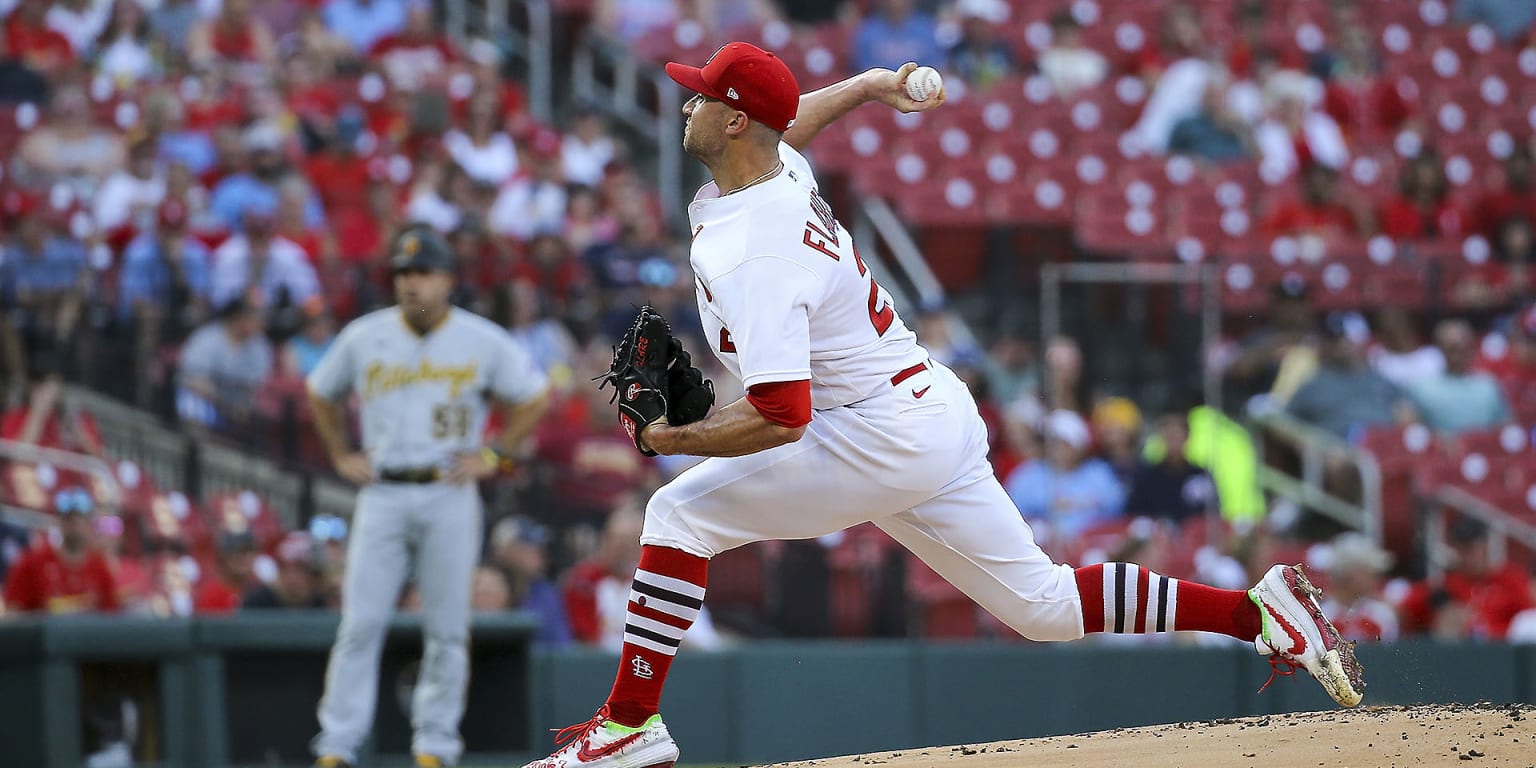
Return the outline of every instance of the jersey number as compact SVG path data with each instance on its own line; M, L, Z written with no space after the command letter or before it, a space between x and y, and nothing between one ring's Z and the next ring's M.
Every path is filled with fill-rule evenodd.
M871 274L868 307L871 323L878 336L883 336L894 322L895 314L890 304L881 300L879 285ZM841 257L827 245L829 241L834 248L840 243L836 234L830 234L812 222L807 222L803 238L803 244L839 262ZM867 267L854 245L853 252L854 260L860 276L868 274Z
M447 404L434 406L432 412L432 435L434 439L455 438L462 439L468 435L470 423L469 406L461 404Z

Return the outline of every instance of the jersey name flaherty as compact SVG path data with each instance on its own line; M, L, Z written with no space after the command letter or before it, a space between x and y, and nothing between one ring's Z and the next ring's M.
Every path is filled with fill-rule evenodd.
M813 408L824 409L860 401L890 386L891 375L927 358L855 246L817 190L815 179L804 157L783 142L778 147L785 170L770 180L722 198L713 182L701 189L689 209L693 237L690 260L696 277L696 296L707 341L724 366L749 387L761 383L810 379Z

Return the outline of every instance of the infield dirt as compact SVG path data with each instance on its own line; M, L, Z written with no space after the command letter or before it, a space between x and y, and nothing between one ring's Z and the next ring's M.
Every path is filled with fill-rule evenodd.
M1536 706L1482 704L1478 705L1390 706L1197 722L994 743L938 747L779 764L784 768L847 766L994 768L1346 768L1405 768L1413 766L1536 768Z

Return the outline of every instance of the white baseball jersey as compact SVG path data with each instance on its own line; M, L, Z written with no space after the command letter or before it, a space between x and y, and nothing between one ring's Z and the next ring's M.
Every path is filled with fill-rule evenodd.
M440 325L422 336L406 323L399 307L389 307L361 317L347 325L307 379L311 392L336 400L355 390L360 399L362 445L373 466L388 469L446 465L456 453L480 450L486 418L488 394L515 403L535 398L547 387L543 374L507 331L485 318L454 307Z
M854 246L851 234L842 228L817 192L817 184L804 157L782 141L778 148L785 169L772 179L724 197L713 181L701 188L688 209L693 236L691 259L701 320L710 346L725 367L748 387L761 383L810 380L812 408L827 409L860 401L891 385L891 376L929 357L895 311L888 293L880 288Z

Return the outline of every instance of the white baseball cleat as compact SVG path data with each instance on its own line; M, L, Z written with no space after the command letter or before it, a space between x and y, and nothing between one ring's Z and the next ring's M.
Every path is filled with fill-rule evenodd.
M1323 613L1317 599L1323 593L1308 580L1300 566L1274 565L1247 594L1261 612L1262 632L1255 640L1255 648L1262 655L1269 656L1275 674L1292 675L1297 665L1303 667L1322 684L1329 695L1342 706L1353 707L1361 701L1364 689L1363 670L1355 655L1353 642L1345 642Z
M530 763L523 768L672 768L679 755L679 750L658 713L638 727L628 727L609 720L609 709L605 706L588 722L561 729L556 736L556 744L562 746L548 758Z

